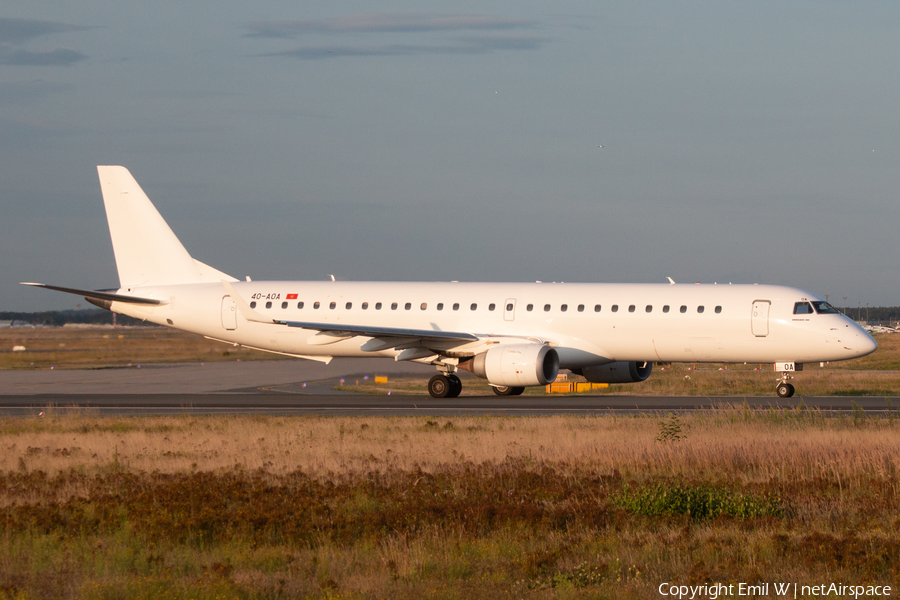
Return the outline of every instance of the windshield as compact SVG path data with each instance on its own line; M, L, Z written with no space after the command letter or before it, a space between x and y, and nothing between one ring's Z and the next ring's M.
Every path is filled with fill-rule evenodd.
M815 309L818 314L841 314L837 310L828 303L823 301L813 301L812 303Z

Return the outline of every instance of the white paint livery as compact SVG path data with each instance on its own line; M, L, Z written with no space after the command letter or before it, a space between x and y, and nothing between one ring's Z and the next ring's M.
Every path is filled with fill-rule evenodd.
M456 396L462 388L455 371L465 369L488 379L498 394L517 394L530 385L542 385L554 379L559 369L571 369L596 382L638 382L649 377L652 362L743 362L788 365L776 390L783 397L794 393L787 374L801 363L844 360L872 353L878 346L868 333L813 294L791 287L759 285L658 284L464 283L240 281L192 258L125 167L101 165L98 169L120 281L120 289L97 292L32 283L28 284L86 296L89 301L112 311L247 347L325 362L340 356L380 356L433 364L441 371L428 384L433 397Z

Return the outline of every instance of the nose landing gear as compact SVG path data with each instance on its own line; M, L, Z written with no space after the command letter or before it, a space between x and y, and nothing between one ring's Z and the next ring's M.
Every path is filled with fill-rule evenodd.
M784 398L789 398L793 396L795 392L795 388L789 381L793 378L791 373L803 370L803 364L791 362L779 362L775 364L775 371L780 372L780 378L776 386L776 392L779 397Z
M784 398L788 398L793 396L795 392L795 389L793 385L785 381L781 381L776 387L776 392L779 397Z

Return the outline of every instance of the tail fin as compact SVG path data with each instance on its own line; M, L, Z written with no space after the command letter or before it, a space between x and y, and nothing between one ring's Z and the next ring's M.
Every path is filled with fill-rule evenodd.
M236 281L235 279L192 258L127 169L121 166L97 166L121 287L128 288L140 286L207 282Z

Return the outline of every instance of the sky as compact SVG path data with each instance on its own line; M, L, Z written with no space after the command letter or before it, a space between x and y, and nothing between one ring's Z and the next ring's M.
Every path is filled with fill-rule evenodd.
M130 170L192 256L238 278L311 280L450 281L696 282L785 284L827 296L835 306L900 306L898 247L900 168L900 2L537 2L504 0L423 2L123 2L6 2L0 12L0 310L30 311L87 307L82 298L19 285L22 280L89 289L117 288L118 280L95 165L123 165Z

